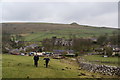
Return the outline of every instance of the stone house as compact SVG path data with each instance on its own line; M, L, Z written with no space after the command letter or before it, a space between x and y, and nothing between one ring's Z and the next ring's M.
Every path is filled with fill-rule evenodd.
M57 38L54 40L54 45L58 45L67 46L72 46L73 44L73 40L71 39Z

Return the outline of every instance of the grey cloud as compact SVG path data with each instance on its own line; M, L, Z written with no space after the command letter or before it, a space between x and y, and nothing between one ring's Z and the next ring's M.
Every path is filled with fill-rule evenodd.
M32 21L49 22L66 23L70 23L74 21L75 21L81 24L97 25L100 26L104 25L107 26L117 27L117 15L115 14L119 13L117 11L117 7L118 9L117 3L113 2L98 2L100 3L92 2L77 2L79 3L73 2L72 3L66 2L58 2L60 3L51 2L47 3L49 2L44 3L40 2L36 3L31 2L26 2L22 3L23 2L19 3L3 3L3 21Z

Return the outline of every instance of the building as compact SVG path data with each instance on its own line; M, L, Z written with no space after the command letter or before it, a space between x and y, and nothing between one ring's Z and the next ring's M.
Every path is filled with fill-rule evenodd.
M73 40L71 39L57 38L54 38L54 45L55 45L68 46L72 46L73 44Z

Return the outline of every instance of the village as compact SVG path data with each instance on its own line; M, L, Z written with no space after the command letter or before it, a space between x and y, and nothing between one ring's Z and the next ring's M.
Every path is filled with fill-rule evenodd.
M75 45L73 44L73 40L72 39L68 39L60 38L52 37L52 39L45 39L40 43L43 43L44 46L40 46L36 43L37 44L32 44L27 46L21 47L18 49L10 49L6 48L7 51L8 49L8 53L11 54L16 55L31 56L37 54L40 56L48 55L49 56L55 56L59 57L64 55L65 56L73 57L77 56L75 50L71 49L70 50L71 46ZM97 48L93 48L92 51L87 51L86 49L87 54L90 55L97 55L95 54L101 55L101 54L107 57L106 51L104 50L104 46ZM106 46L111 48L112 50L112 56L118 55L119 57L120 53L120 47L117 45L111 45L109 42ZM89 39L80 39L83 40L89 41L95 44L97 43L97 39L93 38ZM56 48L56 46L63 47L67 47L69 48L62 50L64 49L60 49ZM47 51L48 46L49 48ZM20 41L16 42L19 43L19 42ZM89 46L88 43L87 46ZM51 47L51 48L49 47L50 45ZM26 43L28 43L27 41ZM93 53L90 53L91 52Z

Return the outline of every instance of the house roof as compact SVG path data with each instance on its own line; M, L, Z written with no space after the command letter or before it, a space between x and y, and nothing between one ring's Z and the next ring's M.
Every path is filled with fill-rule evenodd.
M58 53L63 52L65 52L66 51L70 53L74 53L74 50L53 50L53 52L60 52Z
M39 45L35 44L32 44L28 46L32 47L37 47Z
M8 52L10 53L20 53L19 49L13 49Z
M111 45L112 48L120 48L118 45Z
M71 56L76 54L71 53L69 54L65 54L67 55L71 55Z

